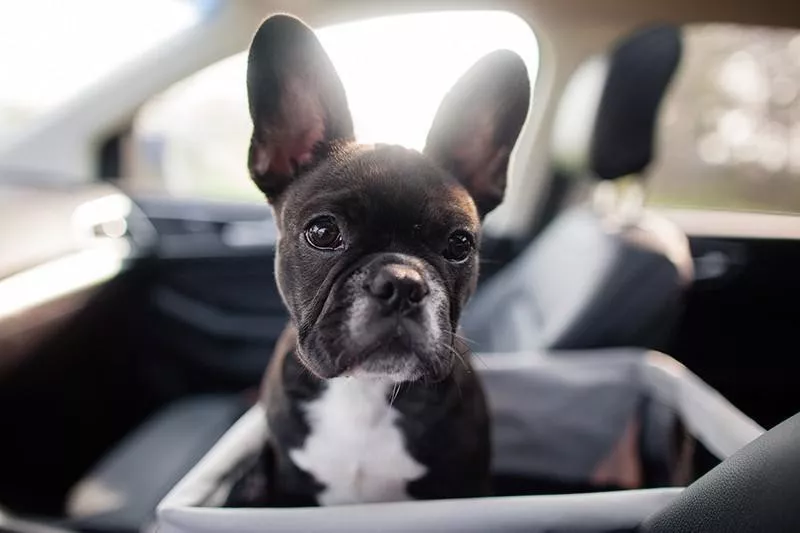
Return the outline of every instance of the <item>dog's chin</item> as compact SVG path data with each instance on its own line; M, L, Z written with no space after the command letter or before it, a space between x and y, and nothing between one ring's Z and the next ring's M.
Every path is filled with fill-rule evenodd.
M424 328L412 321L385 318L372 321L363 330L363 334L355 335L339 331L330 336L319 332L312 332L308 349L300 351L308 355L300 357L301 362L314 374L321 378L349 377L382 380L394 383L419 381L424 382L439 382L452 372L453 360L452 349L439 345L437 350L420 340L426 338Z
M385 381L393 383L401 383L422 380L424 376L417 359L416 353L396 353L388 356L382 353L370 356L361 364L345 371L341 375L347 377Z
M381 380L393 383L405 383L410 382L433 383L440 381L448 376L452 370L452 357L447 353L429 353L402 349L398 346L394 346L390 344L363 355L360 362L353 365L343 371L338 375L348 377Z

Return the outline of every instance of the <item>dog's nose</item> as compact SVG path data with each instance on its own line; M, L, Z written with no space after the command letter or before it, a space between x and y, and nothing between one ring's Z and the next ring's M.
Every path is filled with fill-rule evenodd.
M410 266L395 264L381 266L368 285L369 293L377 300L390 309L398 311L409 310L417 308L429 293L429 288L422 275L415 269Z

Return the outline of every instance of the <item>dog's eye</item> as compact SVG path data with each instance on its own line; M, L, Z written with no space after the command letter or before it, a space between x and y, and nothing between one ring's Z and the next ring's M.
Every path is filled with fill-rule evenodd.
M341 247L343 241L340 229L332 217L324 216L313 220L306 228L304 233L307 241L312 247L323 250L334 250Z
M468 259L472 251L474 244L472 236L466 231L459 230L452 233L449 237L447 247L444 251L443 254L446 259L452 262L460 263Z

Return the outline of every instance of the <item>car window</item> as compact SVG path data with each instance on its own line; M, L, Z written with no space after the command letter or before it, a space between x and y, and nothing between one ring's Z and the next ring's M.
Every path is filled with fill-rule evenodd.
M3 73L0 85L0 145L13 139L24 127L135 57L200 20L205 6L197 0L73 0L67 2L50 0L0 1L0 65Z
M750 211L800 213L800 32L795 30L715 24L686 27L683 62L662 108L657 157L650 179L650 203L663 206Z
M316 32L342 78L352 113L358 141L396 143L421 150L430 123L441 99L457 78L481 56L496 49L511 49L521 54L534 78L538 67L537 42L529 25L516 15L505 12L465 12L415 14L377 18L322 28ZM247 106L245 85L246 51L210 66L173 86L144 105L134 121L128 158L122 173L141 187L162 186L175 195L261 201L261 195L249 180L246 167L246 153L252 128ZM444 36L441 28L449 28Z

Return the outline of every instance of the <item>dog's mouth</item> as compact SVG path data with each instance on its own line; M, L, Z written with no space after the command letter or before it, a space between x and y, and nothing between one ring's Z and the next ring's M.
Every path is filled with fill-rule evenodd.
M301 343L301 350L305 352L306 366L319 377L355 376L381 378L396 382L421 380L437 381L446 376L451 368L453 357L452 336L447 334L451 327L449 317L449 301L443 286L436 278L417 269L418 283L424 283L425 290L417 294L396 295L408 299L401 303L393 302L390 288L370 286L370 275L368 271L357 272L347 278L328 298L341 302L338 306L330 306L334 311L323 314ZM406 288L394 287L398 293ZM395 275L400 277L405 273L397 271Z
M424 328L416 321L403 317L382 317L367 325L365 338L359 339L362 349L349 355L349 365L341 374L346 376L383 378L393 381L411 381L423 377L425 363L431 356L425 343L421 341L426 335Z
M424 339L429 335L425 327L415 320L400 316L392 316L388 317L379 317L366 324L361 335L360 344L368 347L367 351L375 352L392 353L412 353L426 349Z

